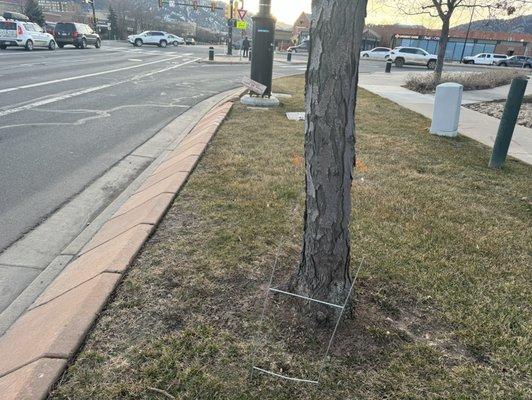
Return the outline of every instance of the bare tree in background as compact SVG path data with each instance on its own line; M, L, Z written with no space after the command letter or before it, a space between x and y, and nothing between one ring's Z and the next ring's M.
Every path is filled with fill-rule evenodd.
M351 284L350 271L350 242L349 227L351 208L351 198L352 174L355 161L355 123L354 116L357 92L359 55L366 12L367 0L312 0L311 44L306 79L306 127L305 152L306 174L306 206L304 218L304 232L302 254L299 269L292 282L292 288L301 294L317 299L337 304L344 303ZM326 306L313 310L319 322L328 322L333 314Z
M428 0L394 0L393 3L400 11L407 15L428 15L435 18L439 18L442 24L439 44L438 49L438 58L434 74L434 79L436 83L440 82L443 70L446 50L449 39L449 35L452 19L458 9L463 9L472 8L483 9L490 15L497 15L505 14L510 15L514 14L517 10L526 6L529 0Z

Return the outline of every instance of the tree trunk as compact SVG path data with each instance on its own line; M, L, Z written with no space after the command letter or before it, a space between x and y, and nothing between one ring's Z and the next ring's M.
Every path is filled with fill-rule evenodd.
M438 51L438 57L436 67L434 73L434 79L436 86L440 83L443 71L444 64L446 51L449 38L450 22L452 13L449 13L442 18L442 27Z
M359 57L367 0L313 0L312 6L311 44L306 79L306 127L305 152L306 174L306 206L304 218L304 234L301 260L298 272L292 283L292 288L302 295L336 304L344 304L351 282L349 271L350 253L349 222L350 218L352 174L355 161L355 125L354 116L357 89ZM331 308L318 306L315 310L316 317L323 322L330 320L335 310Z

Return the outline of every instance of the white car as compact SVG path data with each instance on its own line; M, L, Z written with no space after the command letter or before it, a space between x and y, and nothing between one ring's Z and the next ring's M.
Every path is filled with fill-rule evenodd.
M138 35L132 35L128 36L128 41L135 46L140 47L145 44L148 45L156 45L163 48L167 46L168 44L173 42L169 38L169 34L165 32L161 31L146 31Z
M508 58L507 56L502 54L485 53L481 53L474 56L468 56L463 58L462 62L465 64L491 65L497 65L503 60L507 60Z
M54 38L51 34L45 32L43 28L36 23L13 20L6 20L4 21L0 21L0 49L5 50L6 48L11 46L22 47L29 51L33 50L36 47L44 47L54 51L57 45Z
M185 45L185 41L182 37L176 36L178 35L169 34L168 36L169 42L175 46L181 45Z
M377 47L371 50L363 51L359 54L362 59L378 59L380 60L388 58L392 50L390 48L382 47Z
M390 58L397 67L402 67L405 65L421 65L425 66L429 69L435 69L437 61L437 55L431 54L424 50L420 48L412 47L397 47L391 51L389 59Z

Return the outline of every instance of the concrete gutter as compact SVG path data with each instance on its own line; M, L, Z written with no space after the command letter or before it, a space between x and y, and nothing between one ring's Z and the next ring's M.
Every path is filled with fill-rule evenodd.
M76 352L127 269L158 224L189 177L218 128L243 90L239 88L213 97L185 117L181 116L164 128L174 132L185 121L189 121L185 132L165 147L164 151L151 164L94 222L66 247L60 260L56 259L43 271L44 277L24 293L12 315L17 317L22 306L22 314L0 338L0 392L2 400L33 400L46 398L50 390ZM148 143L135 151L139 155L148 152L153 143Z

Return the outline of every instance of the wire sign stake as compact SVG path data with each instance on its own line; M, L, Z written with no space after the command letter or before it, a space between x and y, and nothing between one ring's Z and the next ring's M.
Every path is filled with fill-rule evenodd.
M292 293L273 287L272 286L280 254L282 239L277 251L275 260L273 264L268 287L265 294L261 316L257 333L254 338L252 349L251 378L255 372L264 374L290 381L314 384L318 384L327 361L328 356L336 335L340 323L351 296L360 271L366 259L363 258L357 270L346 299L342 305L331 303ZM335 324L324 355L321 361L318 376L314 379L310 379L293 377L271 371L267 369L255 365L257 346L257 340L263 329L264 319L269 297L271 293L275 293L299 299L316 303L340 310L340 312Z

